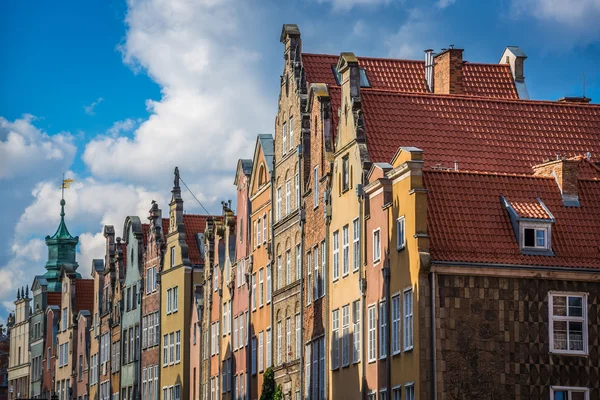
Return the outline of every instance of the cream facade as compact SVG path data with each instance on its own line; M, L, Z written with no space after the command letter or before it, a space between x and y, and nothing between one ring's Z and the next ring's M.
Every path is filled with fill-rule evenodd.
M9 399L15 399L23 397L29 397L29 380L30 372L29 349L29 323L31 298L29 296L29 290L22 290L18 291L15 307L14 316L9 316L8 323L9 324L10 344L8 370L8 375Z

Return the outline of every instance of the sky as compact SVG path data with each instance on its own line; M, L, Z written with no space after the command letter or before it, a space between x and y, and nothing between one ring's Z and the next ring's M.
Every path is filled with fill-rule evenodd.
M237 158L251 158L257 133L273 133L284 48L279 41L282 23L297 23L301 31L304 51L338 54L347 50L363 56L422 59L426 48L438 50L454 45L464 49L465 61L497 63L506 45L517 45L526 53L525 76L531 98L549 100L585 94L600 103L600 0L508 0L488 1L462 0L323 0L256 1L250 0L104 0L51 2L23 0L0 4L0 156L0 287L0 324L14 307L17 288L31 284L35 275L43 273L47 254L44 237L55 233L59 220L60 183L63 173L76 181L65 193L67 225L73 235L79 235L79 270L85 278L90 276L92 258L103 258L102 226L111 224L121 236L126 215L139 215L144 222L153 199L167 212L174 166L179 166L182 178L210 212L219 213L221 200L235 199L233 182ZM186 213L202 213L200 207L187 192L184 196Z

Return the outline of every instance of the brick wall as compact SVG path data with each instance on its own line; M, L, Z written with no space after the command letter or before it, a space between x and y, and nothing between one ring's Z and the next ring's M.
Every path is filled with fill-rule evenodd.
M450 49L435 56L434 61L434 93L439 94L464 94L463 74L462 67L463 63L462 56L463 49Z

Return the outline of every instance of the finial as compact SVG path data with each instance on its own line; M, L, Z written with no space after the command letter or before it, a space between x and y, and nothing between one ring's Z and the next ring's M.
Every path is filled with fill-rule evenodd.
M179 187L179 182L180 178L179 171L178 167L176 165L174 172L174 187Z
M25 298L29 298L29 289L27 284L26 286L26 293Z
M21 299L20 298L20 290L18 287L17 294L17 300Z

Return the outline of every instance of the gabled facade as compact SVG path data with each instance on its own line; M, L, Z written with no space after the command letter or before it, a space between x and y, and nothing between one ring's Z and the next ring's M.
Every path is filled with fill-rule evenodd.
M56 344L57 335L59 330L60 312L60 302L59 305L48 305L45 312L46 316L46 321L44 339L43 377L42 378L42 392L45 398L55 393L55 384L56 352L57 349Z
M100 355L101 350L100 346L101 342L100 329L104 298L104 260L100 259L93 259L91 269L91 276L94 282L94 296L92 318L90 326L89 370L88 375L88 398L94 400L99 399Z
M80 310L76 319L77 323L76 336L77 345L76 347L75 366L76 370L74 374L75 380L75 388L74 392L77 400L89 400L89 386L88 388L90 367L89 363L90 359L90 338L92 317L90 311L86 310Z
M158 400L160 395L159 389L161 340L160 327L160 275L164 253L165 236L169 226L169 219L163 218L157 203L153 201L148 217L149 225L142 225L145 239L145 248L143 262L143 291L141 295L142 336L140 365L141 369L141 398L152 400Z
M42 396L42 386L43 370L42 366L44 355L44 342L46 315L46 309L48 297L47 288L48 284L46 280L43 276L35 276L31 291L33 295L32 314L30 318L30 351L31 365L30 378L31 382L30 389L30 395L34 398Z
M120 391L124 399L130 399L137 398L141 388L140 350L146 337L142 331L141 310L141 304L143 287L141 282L143 265L143 234L142 225L138 216L127 216L122 233L127 247L124 255L127 259L127 267L122 289L123 297L123 314L121 327L122 347L120 371Z
M15 399L25 397L29 397L30 381L29 338L30 340L29 323L29 318L31 313L29 291L22 288L17 293L17 300L14 302L15 306L14 315L9 315L8 323L10 338L10 349L8 371L9 399Z
M190 388L189 375L190 361L190 329L193 299L195 293L194 284L201 281L201 276L204 272L204 251L201 239L198 235L204 232L208 216L195 215L183 213L183 203L179 181L179 171L176 167L171 201L169 205L169 230L166 236L166 249L160 274L161 315L160 320L162 353L160 360L160 382L163 400L176 400L189 398Z

